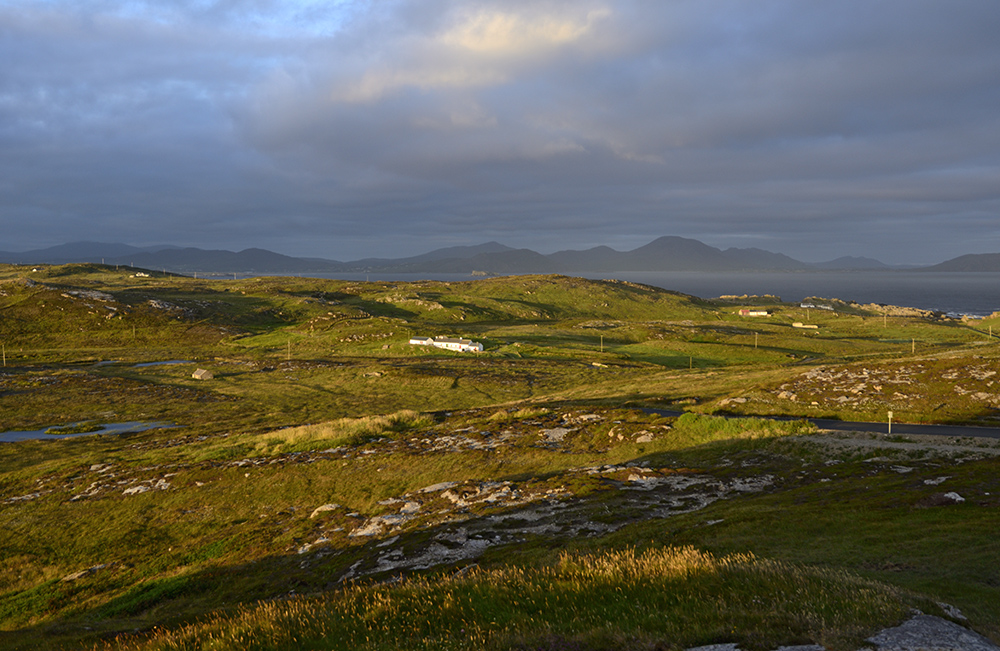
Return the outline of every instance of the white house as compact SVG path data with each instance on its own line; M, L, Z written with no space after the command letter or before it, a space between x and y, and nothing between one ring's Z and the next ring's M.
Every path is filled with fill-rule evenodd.
M443 337L435 337L432 344L436 347L462 352L483 352L483 344L467 339Z
M415 345L428 345L448 350L460 352L481 352L485 349L482 344L468 339L443 337L440 336L432 338L428 337L415 337L410 338L409 343Z

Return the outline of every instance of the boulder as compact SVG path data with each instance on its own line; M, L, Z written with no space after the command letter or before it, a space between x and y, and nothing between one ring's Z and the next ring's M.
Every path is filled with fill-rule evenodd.
M317 517L321 513L335 510L341 508L339 504L331 503L322 505L314 509L310 516L310 519Z
M1000 651L999 647L986 638L964 627L944 619L920 613L896 628L886 629L866 640L876 645L879 651Z
M418 491L420 493L427 493L443 491L453 487L457 485L457 482L443 482L431 485L423 488Z

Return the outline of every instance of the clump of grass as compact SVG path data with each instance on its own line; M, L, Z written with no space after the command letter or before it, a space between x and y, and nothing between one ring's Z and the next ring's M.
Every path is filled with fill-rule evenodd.
M277 454L316 448L320 444L330 447L349 446L359 446L378 438L389 437L415 429L432 426L433 421L430 416L411 410L403 410L391 414L367 416L358 418L343 418L328 422L284 429L271 432L265 435L265 439L255 445L255 452L262 454Z
M717 557L690 547L647 550L641 554L628 550L592 555L564 554L552 566L537 568L507 567L488 571L476 570L460 576L419 578L395 585L355 586L325 597L265 603L172 631L159 630L146 640L120 639L103 647L125 651L178 651L192 649L491 649L536 648L613 649L678 648L735 641L745 648L773 648L781 644L815 642L833 649L852 648L865 634L901 619L906 611L902 595L891 587L840 571L816 569L760 559L746 553Z
M497 411L488 418L492 422L508 422L539 417L550 413L550 409L543 407L535 408L523 408L512 411L505 410Z
M46 434L57 435L76 434L96 432L104 429L104 424L97 422L89 421L63 426L51 427L46 430Z
M745 440L750 441L775 438L785 436L811 433L815 431L815 426L804 420L776 420L752 418L728 418L690 413L685 413L675 420L672 435L687 446L696 445L723 440Z

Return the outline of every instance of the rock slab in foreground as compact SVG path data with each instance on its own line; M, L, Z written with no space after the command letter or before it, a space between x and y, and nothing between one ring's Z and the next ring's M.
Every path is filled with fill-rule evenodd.
M884 630L867 640L876 645L877 651L1000 651L999 647L986 638L957 624L941 618L919 614L897 627Z
M885 629L865 641L875 644L876 651L1000 651L1000 648L988 639L962 626L941 618L922 614L917 614L905 623L895 628ZM726 643L697 647L686 651L742 651L736 643ZM825 651L824 647L817 645L779 647L776 651ZM861 651L871 651L870 646Z

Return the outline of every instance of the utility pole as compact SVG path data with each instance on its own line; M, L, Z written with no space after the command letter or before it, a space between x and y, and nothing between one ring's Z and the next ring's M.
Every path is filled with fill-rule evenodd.
M758 333L756 332L754 333L755 337L755 343L754 345L755 351L758 347Z
M911 338L911 354L915 353L915 338Z
M893 412L891 410L889 411L888 412L888 434L892 435L891 434L891 429Z
M6 367L6 360L5 347L5 343L2 348L3 350L3 366Z
M600 335L600 352L603 353L603 335Z

